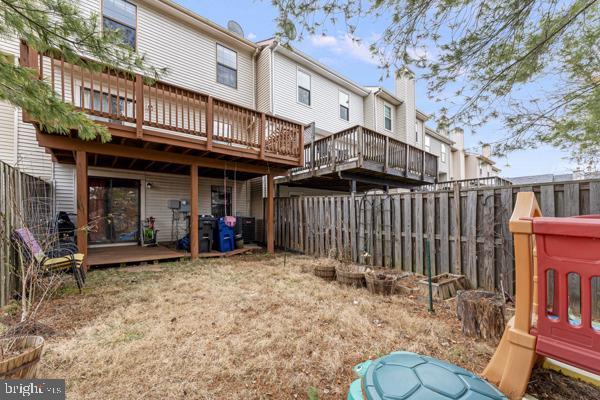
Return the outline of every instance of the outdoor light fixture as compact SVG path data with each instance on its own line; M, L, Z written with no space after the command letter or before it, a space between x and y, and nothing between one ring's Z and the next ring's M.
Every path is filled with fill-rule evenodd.
M152 183L148 182L146 184L146 189L148 189L148 190L152 189Z

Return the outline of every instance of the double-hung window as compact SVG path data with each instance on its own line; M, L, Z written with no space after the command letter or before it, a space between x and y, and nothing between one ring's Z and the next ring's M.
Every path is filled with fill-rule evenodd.
M134 49L136 48L136 39L137 19L136 15L137 9L136 5L124 0L103 0L103 27L108 30L117 31L121 33L122 35L123 42Z
M237 88L237 53L234 51L219 44L216 45L217 56L217 82L229 86L233 88Z
M447 159L447 149L445 144L443 142L441 145L441 156L440 156L442 164L443 163L445 163Z
M424 145L425 151L430 152L431 150L431 140L429 136L425 136L424 141Z
M339 114L340 118L346 121L349 121L349 94L341 91L339 91Z
M297 73L297 98L300 103L310 106L311 104L311 76L298 68Z
M384 105L384 127L386 130L391 131L392 129L392 110L390 106L385 104Z

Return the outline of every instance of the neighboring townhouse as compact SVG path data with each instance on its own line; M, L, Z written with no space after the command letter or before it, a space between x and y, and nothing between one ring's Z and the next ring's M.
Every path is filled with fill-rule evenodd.
M454 143L452 150L452 163L453 167L450 176L450 180L460 180L481 179L495 177L499 176L501 169L497 167L495 161L492 160L491 147L489 144L484 144L481 149L480 153L474 152L464 148L464 132L461 128L456 128L451 131L449 136Z
M443 131L439 132L425 125L424 148L424 150L438 156L438 182L444 182L452 179L453 167L451 153L454 143Z
M145 54L149 65L168 68L168 73L154 84L148 84L139 76L133 80L117 71L94 72L35 52L15 39L0 41L0 50L13 55L22 64L37 69L62 98L109 128L112 135L112 143L85 142L76 138L49 134L36 128L35 121L25 122L21 111L7 104L0 104L0 158L24 171L52 182L55 189L55 210L75 213L78 226L95 223L89 235L79 235L78 244L85 253L88 247L134 245L139 241L141 221L154 216L159 231L158 242L178 239L189 220L179 220L180 232L172 233L173 212L169 207L169 200L184 200L188 201L192 243L197 242L197 214L236 215L248 216L250 212L250 178L266 175L270 184L265 215L273 217L273 178L300 164L303 128L300 124L257 111L256 58L261 50L259 46L168 0L81 0L83 16L99 14L104 25L125 30L127 42L139 52ZM274 241L268 240L270 251ZM192 246L193 257L198 248Z

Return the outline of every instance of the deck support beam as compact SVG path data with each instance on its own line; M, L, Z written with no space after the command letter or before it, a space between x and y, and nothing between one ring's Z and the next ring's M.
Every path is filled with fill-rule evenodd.
M267 241L267 252L273 255L275 251L274 234L274 177L272 173L267 176L267 202L266 219Z
M88 241L87 233L88 219L88 168L87 153L84 151L76 151L76 182L77 192L76 196L77 210L77 244L79 252L84 254L85 266L87 269Z
M190 211L190 251L192 260L197 258L199 249L198 226L198 165L192 165L190 169L191 181Z

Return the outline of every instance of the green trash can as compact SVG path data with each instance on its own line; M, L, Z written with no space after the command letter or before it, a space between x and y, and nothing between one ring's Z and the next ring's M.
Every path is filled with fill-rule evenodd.
M350 384L347 400L382 400L386 399L409 400L452 400L457 399L480 400L502 400L507 399L497 388L468 371L456 366L437 359L408 352L401 351L392 353L373 361L369 360L357 365L353 369L358 378Z

